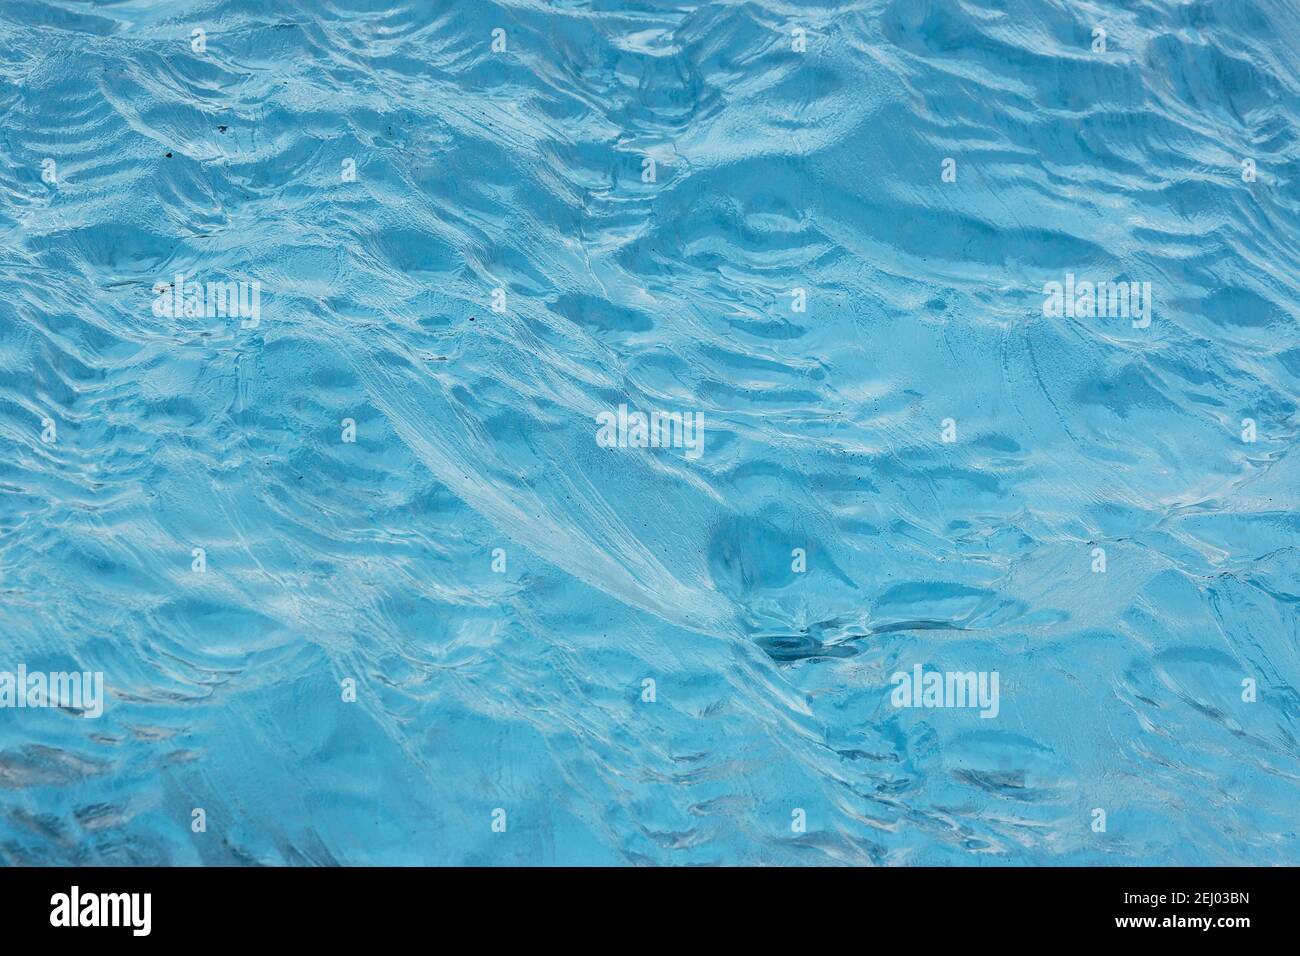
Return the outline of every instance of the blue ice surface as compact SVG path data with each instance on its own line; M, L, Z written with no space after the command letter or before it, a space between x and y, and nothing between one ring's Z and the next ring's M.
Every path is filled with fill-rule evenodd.
M1292 0L1072 2L1057 0L868 0L829 2L295 0L4 0L0 29L0 669L102 672L108 701L98 720L57 708L0 709L0 862L8 864L1300 864L1298 309L1300 286L1300 10ZM703 415L702 452L597 440L597 417L620 408ZM896 707L894 674L998 674L997 716L966 707ZM1067 281L1150 283L1150 322L1050 303L1043 290ZM175 275L183 282L258 282L259 319L172 308Z

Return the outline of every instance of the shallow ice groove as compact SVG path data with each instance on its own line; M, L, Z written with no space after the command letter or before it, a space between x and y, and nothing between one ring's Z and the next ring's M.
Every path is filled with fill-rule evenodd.
M1300 6L1291 0L845 0L841 2L580 0L5 0L0 28L0 669L102 671L106 711L0 708L0 864L1088 864L1300 864L1300 466L1296 451L1300 363ZM894 707L892 676L915 668L1000 675L999 711ZM596 416L619 408L703 413L704 449L601 447ZM1151 323L1045 310L1044 285L1067 278L1151 283ZM260 319L158 314L156 289L179 274L189 281L260 282Z

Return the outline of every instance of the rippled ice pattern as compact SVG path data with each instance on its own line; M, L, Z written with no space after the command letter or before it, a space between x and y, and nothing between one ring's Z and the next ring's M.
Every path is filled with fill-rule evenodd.
M1300 864L1298 313L1300 278L1300 6L1288 0L1132 3L977 0L835 2L284 0L5 0L0 7L0 669L103 671L108 705L97 721L64 708L0 710L0 861L12 864ZM599 446L596 415L619 407L703 413L704 450ZM1046 310L1044 285L1067 278L1151 283L1151 323ZM892 674L997 672L1000 710L894 707ZM189 281L260 282L260 322L155 310L155 289L179 273Z

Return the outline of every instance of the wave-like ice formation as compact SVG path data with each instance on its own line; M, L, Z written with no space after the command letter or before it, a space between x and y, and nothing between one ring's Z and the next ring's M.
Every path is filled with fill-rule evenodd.
M1078 3L1059 0L904 0L798 3L180 0L167 3L6 0L0 27L0 670L102 672L104 716L87 720L75 707L0 709L0 861L8 863L397 863L1298 864L1298 386L1300 11L1290 0ZM703 416L702 451L597 442L597 415L627 409ZM894 675L998 674L999 708L896 706ZM189 283L256 283L258 312L186 305ZM1082 283L1123 283L1138 293L1081 305ZM1070 282L1071 300L1057 309L1043 290Z

